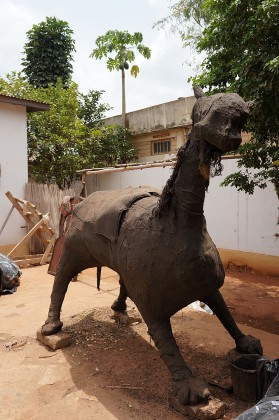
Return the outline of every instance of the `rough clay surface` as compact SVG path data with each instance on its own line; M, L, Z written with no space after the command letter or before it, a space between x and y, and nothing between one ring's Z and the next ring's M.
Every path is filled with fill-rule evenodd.
M36 340L36 333L45 318L54 277L46 274L47 266L24 269L21 284L16 293L0 297L0 314L1 318L0 335L0 420L41 420L53 418L57 420L109 420L114 419L129 420L133 419L148 420L178 420L186 417L170 408L170 382L168 373L148 335L146 325L142 322L126 328L109 318L113 313L109 308L118 293L117 275L106 268L102 274L101 293L96 290L96 269L87 270L80 275L77 282L71 283L63 306L62 319L65 324L64 330L72 339L71 346L53 351ZM226 354L233 346L233 342L215 317L201 312L184 309L172 318L174 334L184 357L188 360L198 376L211 383L209 387L212 395L225 403L226 411L224 419L232 419L252 405L211 384L216 383L227 389L230 385L230 377ZM272 358L279 357L278 323L279 319L278 307L279 279L263 277L251 273L229 270L222 291L236 320L247 333L257 336L262 340L265 354ZM139 314L128 300L128 313L136 319Z

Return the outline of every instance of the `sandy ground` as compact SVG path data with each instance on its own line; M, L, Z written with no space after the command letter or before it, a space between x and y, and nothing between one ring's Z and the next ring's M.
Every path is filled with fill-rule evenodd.
M141 323L125 328L111 320L110 306L118 293L118 278L110 269L103 269L100 293L96 288L96 269L86 270L79 277L78 281L70 284L63 307L62 317L64 328L72 338L72 346L52 352L35 339L36 333L46 318L53 281L53 277L47 274L47 266L24 269L20 286L15 294L0 296L0 419L6 420L45 419L67 420L116 419L181 419L185 417L170 408L168 399L170 391L169 375L147 333L146 325ZM279 312L278 307L279 285L278 279L257 276L253 274L229 270L227 274L225 285L222 291L230 308L242 330L261 339L265 355L272 359L279 357ZM230 388L230 375L226 358L227 351L233 348L233 341L214 316L184 308L172 318L174 333L181 351L195 373L210 383L216 383L225 388ZM231 419L254 404L239 400L232 394L210 384L210 393L226 403L226 419ZM130 300L128 308L131 316L139 316L133 304Z

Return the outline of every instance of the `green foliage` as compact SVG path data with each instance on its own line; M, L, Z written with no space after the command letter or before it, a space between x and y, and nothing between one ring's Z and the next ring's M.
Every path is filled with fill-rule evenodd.
M89 90L88 94L83 94L79 93L78 96L79 108L78 113L78 117L83 120L85 124L88 128L92 128L100 124L103 117L104 119L105 112L113 108L107 104L101 104L100 101L102 95L104 91Z
M121 70L126 69L125 64L132 63L135 59L135 54L133 49L135 49L145 58L149 59L151 55L151 50L142 44L143 37L140 32L136 32L132 35L127 31L109 30L105 35L99 36L96 40L96 47L91 53L90 57L98 59L107 58L107 67L110 71L115 70Z
M127 161L134 158L135 152L129 140L128 131L120 127L106 127L97 129L101 118L103 118L108 105L100 103L102 92L89 91L88 95L79 94L77 84L70 82L66 89L60 79L55 85L50 85L46 88L35 88L26 81L20 74L13 73L7 76L7 80L0 78L0 93L21 98L30 99L50 104L50 111L28 113L28 144L29 174L36 182L45 183L55 183L61 188L68 186L77 176L76 171L85 168L91 168L95 166L104 166Z
M190 46L196 48L196 45L201 36L204 27L210 18L208 14L209 12L205 6L206 0L178 0L177 3L170 5L170 11L171 11L170 15L160 20L153 25L159 29L163 29L167 26L169 26L172 32L178 31L180 35L185 47Z
M241 146L239 150L241 157L238 164L240 170L225 180L224 185L233 185L251 194L256 186L264 188L268 179L274 183L279 197L278 184L279 176L277 167L271 163L278 158L279 120L279 103L278 99L279 85L279 44L278 39L279 17L279 0L204 0L197 2L189 0L180 0L176 4L171 17L175 21L179 16L183 25L179 27L185 39L192 43L198 53L206 53L201 72L198 76L191 78L192 82L208 88L210 92L223 91L232 91L237 92L246 100L254 100L255 104L246 128L252 135L252 141L247 145ZM196 20L201 25L200 29L193 34L190 29L197 26L192 23Z
M238 166L241 170L226 177L221 185L226 186L233 185L240 191L242 190L249 194L253 194L255 187L264 188L267 186L267 181L271 181L274 185L278 196L279 188L279 176L278 165L279 151L278 144L274 143L266 143L262 144L256 141L251 141L241 146L241 153L242 157L238 162Z
M76 150L78 142L86 135L86 129L77 115L79 109L77 84L71 83L66 90L60 80L54 85L49 85L48 88L41 88L36 90L37 94L36 99L50 104L50 110L46 112L39 112L28 114L28 142L29 172L32 178L39 182L50 183L56 183L62 188L65 184L68 186L75 177L75 172L83 166L83 157L78 155Z
M21 73L17 73L14 71L6 75L7 79L1 78L0 76L0 92L4 95L13 96L24 99L33 99L36 94L33 86L27 82L25 77Z
M46 87L50 84L55 84L59 78L62 80L64 86L67 86L71 78L72 71L73 71L71 62L73 58L73 53L75 50L75 42L72 37L73 33L66 21L59 20L54 17L47 17L46 21L33 26L31 30L27 32L28 41L24 46L24 50L25 58L22 60L23 70L27 77L29 82L36 87Z
M131 136L130 131L126 128L116 125L112 125L106 126L98 130L92 130L91 135L94 140L98 142L95 146L96 160L98 160L98 164L95 166L110 166L118 164L122 164L136 159L136 152L130 140Z

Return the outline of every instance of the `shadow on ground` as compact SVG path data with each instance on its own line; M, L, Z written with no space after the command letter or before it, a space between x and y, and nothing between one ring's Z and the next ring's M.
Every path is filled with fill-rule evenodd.
M147 328L145 324L139 324L132 327L125 327L110 320L111 311L106 308L101 308L88 311L72 319L64 329L73 338L71 347L63 349L64 355L71 367L70 372L76 389L82 390L88 395L96 398L112 413L117 417L117 412L125 403L129 412L120 418L162 419L166 418L171 419L184 418L169 407L168 398L171 391L171 384L168 372L160 358L154 345L148 341ZM179 345L183 355L190 365L194 373L209 383L215 383L229 390L225 391L216 386L209 385L212 395L224 401L227 406L227 418L233 418L238 414L250 407L251 403L240 401L230 392L230 375L227 361L225 357L207 353L205 348L191 348L187 338L187 333L179 333L180 320L173 319L173 329L178 332ZM138 316L137 312L132 316Z

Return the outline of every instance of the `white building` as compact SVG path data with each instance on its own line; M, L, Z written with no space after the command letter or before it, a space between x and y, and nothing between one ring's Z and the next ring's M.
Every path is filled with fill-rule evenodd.
M27 231L25 222L15 208L10 215L12 205L5 194L9 190L16 198L24 198L24 186L28 179L27 131L27 112L31 112L44 111L49 109L49 105L33 101L21 99L4 95L0 95L0 145L1 149L0 158L0 252L6 254L26 235Z

